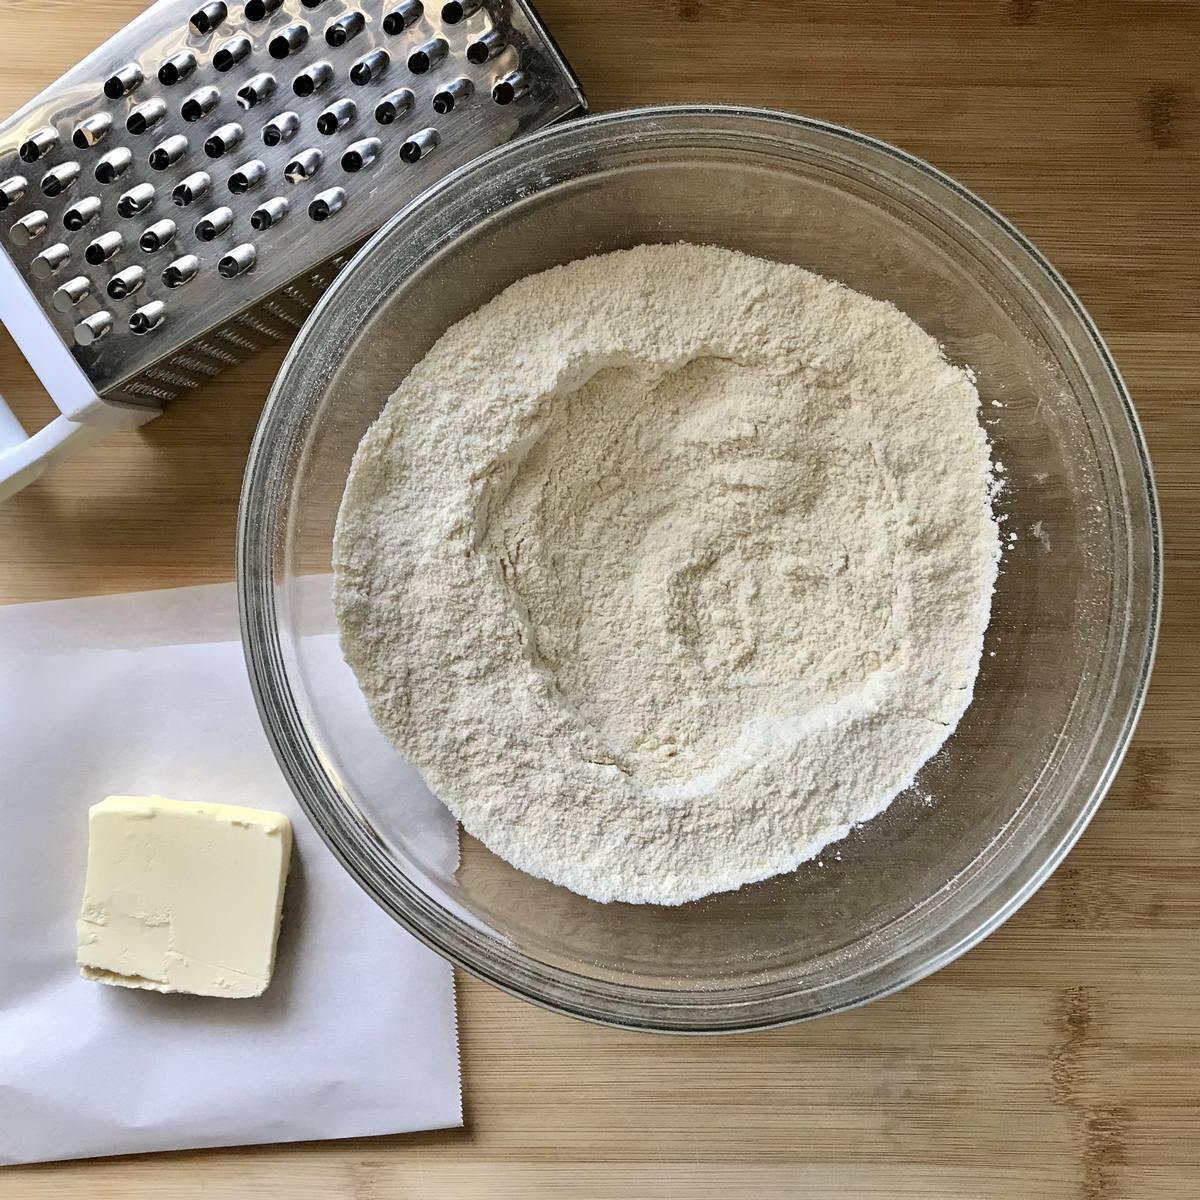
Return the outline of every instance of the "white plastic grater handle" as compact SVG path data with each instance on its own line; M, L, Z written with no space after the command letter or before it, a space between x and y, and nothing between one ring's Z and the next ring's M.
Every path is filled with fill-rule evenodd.
M117 405L101 400L7 253L0 247L0 319L62 414L32 435L27 434L0 393L0 502L36 480L50 464L86 449L116 429L136 427L158 415L157 409Z

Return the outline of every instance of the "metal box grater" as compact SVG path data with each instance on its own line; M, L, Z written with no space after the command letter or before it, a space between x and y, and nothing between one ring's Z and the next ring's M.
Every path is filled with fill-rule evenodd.
M0 126L0 316L63 414L28 438L0 397L0 500L36 478L48 463L120 427L143 423L164 403L275 339L291 336L334 275L369 234L449 171L529 131L586 110L585 98L572 72L530 6L518 0L242 0L232 4L159 1Z

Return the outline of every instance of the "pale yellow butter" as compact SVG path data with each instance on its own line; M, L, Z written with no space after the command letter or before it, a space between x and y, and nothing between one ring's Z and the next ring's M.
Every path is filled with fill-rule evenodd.
M281 814L222 804L187 803L156 797L110 796L90 809L87 878L77 933L77 961L84 978L127 987L225 997L259 996L270 982L292 843L291 823Z

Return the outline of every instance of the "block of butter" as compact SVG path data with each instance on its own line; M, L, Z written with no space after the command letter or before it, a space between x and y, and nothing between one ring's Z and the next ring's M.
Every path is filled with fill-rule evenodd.
M282 814L220 804L186 803L157 797L110 796L90 809L88 863L83 905L77 927L77 962L84 978L127 987L221 997L253 997L262 994L270 981L292 843L291 825Z

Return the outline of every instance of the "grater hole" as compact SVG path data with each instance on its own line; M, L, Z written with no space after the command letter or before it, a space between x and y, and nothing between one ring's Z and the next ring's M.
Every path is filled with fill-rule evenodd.
M318 173L323 162L323 155L320 150L313 148L302 152L289 162L285 168L285 179L292 184L297 184L313 177Z
M23 176L17 175L6 179L0 182L0 211L4 211L13 204L17 203L24 195L28 186L28 180Z
M219 102L220 92L216 87L207 86L196 90L183 101L180 111L182 118L189 123L193 123L199 120L213 110Z
M339 47L344 45L360 33L365 27L365 16L360 12L355 11L348 13L332 22L327 27L325 31L325 40L330 46Z
M245 16L249 21L261 21L275 11L282 7L284 0L247 0L244 10Z
M239 124L229 123L218 128L204 143L204 151L207 156L214 159L222 157L240 144L244 136L244 130Z
M195 227L194 233L198 240L205 242L210 242L230 228L233 222L233 211L227 207L221 207L202 217Z
M303 97L309 96L325 87L333 77L333 67L329 62L319 61L310 66L293 80L293 90L296 95Z
M359 86L365 86L381 76L386 70L390 62L390 56L386 50L376 49L356 61L351 67L349 74L351 82Z
M89 316L76 326L74 333L77 344L83 347L88 347L109 334L113 326L113 320L111 314L106 311L100 311Z
M413 93L407 89L401 89L386 96L377 106L374 113L376 121L383 125L390 125L412 108L415 99Z
M222 2L212 2L204 5L193 13L188 22L195 32L203 36L211 32L224 22L228 15L228 10L226 4Z
M475 65L481 65L489 61L503 51L506 45L503 35L497 30L493 29L468 45L466 53L468 61Z
M132 161L132 153L128 148L122 147L106 153L98 162L94 173L96 180L102 184L111 184L127 170Z
M423 16L423 6L420 0L407 0L403 4L385 15L382 23L384 31L389 35L397 35L403 32Z
M207 172L199 171L188 176L175 187L172 193L173 202L178 206L183 207L190 205L197 199L207 193L211 186L211 177Z
M106 291L110 298L117 300L123 300L137 291L142 287L145 281L145 270L140 266L131 266L113 276L107 284Z
M163 270L162 279L165 286L171 289L179 288L195 277L199 270L200 265L199 260L195 255L187 255L173 261Z
M100 265L107 261L120 252L124 244L123 236L115 231L107 231L91 241L85 249L84 258L91 265Z
M329 189L315 197L311 203L308 210L310 218L314 221L319 223L329 219L344 207L347 197L345 190L339 187Z
M71 162L62 164L52 169L41 179L40 186L42 193L51 198L59 196L72 186L80 174L79 164Z
M111 128L112 118L108 112L93 114L81 121L72 133L72 143L79 149L83 150L91 148L97 144L107 136Z
M230 192L236 195L245 194L262 183L266 177L267 169L266 165L262 160L256 159L246 163L235 171L229 178L228 185Z
M166 104L160 99L154 99L139 105L131 111L126 121L126 129L131 135L139 136L158 123L166 114Z
M270 148L292 140L300 129L300 119L297 113L289 110L278 115L265 125L262 131L262 141Z
M482 7L481 0L451 0L441 8L441 16L443 21L448 24L458 24L472 15Z
M132 333L138 336L143 336L158 327L163 321L165 314L165 305L160 301L155 301L136 310L129 318L129 327Z
M186 153L188 149L188 141L183 135L177 134L167 139L151 151L148 161L152 169L159 171L165 170L180 160Z
M252 213L250 220L252 228L259 232L265 231L280 223L286 216L289 210L289 203L286 198L277 196L265 202Z
M107 79L103 86L104 94L110 99L115 100L120 99L130 94L140 86L144 80L144 76L137 64L127 64L120 68L111 76Z
M159 82L164 86L173 86L191 75L196 70L197 62L194 54L189 51L182 51L166 60L160 65L157 75Z
M268 42L268 51L271 57L280 60L285 59L303 48L309 38L309 30L307 26L297 23L288 26Z
M402 145L399 151L401 159L407 163L415 163L433 151L437 146L440 139L436 129L428 128L420 131Z
M318 131L324 135L329 136L334 134L351 123L355 118L357 110L355 103L348 99L341 99L331 105L318 115L316 123Z
M301 0L302 6L308 9L313 9L319 7L326 0Z
M64 212L63 219L64 226L68 231L75 232L83 228L100 214L102 205L99 197L91 196L82 199Z
M409 71L414 74L422 74L426 73L446 56L448 45L444 39L434 38L424 43L415 49L409 57L407 63Z
M53 150L58 144L59 138L56 130L52 127L47 126L34 131L19 148L18 153L20 158L27 163L33 163L38 161Z
M155 223L147 228L142 234L139 241L140 248L147 253L155 253L173 241L177 232L177 227L174 221L165 219Z
M257 254L255 247L249 243L243 243L221 258L218 263L218 272L223 278L230 279L235 278L252 270L256 264Z
M149 207L153 203L155 196L155 188L146 182L135 186L121 196L117 202L117 213L124 218L130 218L139 214Z
M43 210L35 210L18 219L10 228L8 234L10 241L17 245L27 244L42 236L46 231L49 220L49 214Z
M377 159L382 150L382 142L377 138L367 138L355 143L349 147L343 155L341 162L343 169L350 173L356 173L371 166Z
M70 258L70 248L64 243L58 243L49 247L33 260L30 268L35 277L41 280L46 280L58 273Z
M252 45L249 38L243 34L226 41L214 54L212 61L215 69L219 72L226 73L251 54Z
M52 298L53 307L62 314L66 314L90 295L92 287L91 282L86 276L77 276L63 283L55 292Z
M502 105L510 104L526 95L529 89L528 81L524 71L514 71L496 83L492 90L492 96L495 103Z
M469 79L462 77L453 81L443 89L437 92L432 99L432 106L437 114L444 115L450 113L454 108L456 104L467 99L473 94L474 86Z
M250 80L237 91L236 96L239 106L246 110L250 109L267 100L274 92L276 88L276 79L268 73L260 73Z

